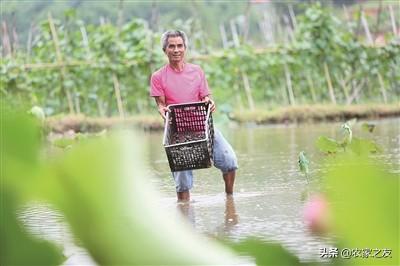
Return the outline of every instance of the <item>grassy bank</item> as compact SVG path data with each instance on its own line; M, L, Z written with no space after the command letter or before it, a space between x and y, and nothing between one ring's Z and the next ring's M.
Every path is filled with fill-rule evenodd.
M230 115L230 119L240 123L272 124L277 123L297 123L310 122L333 121L343 121L354 118L361 119L373 119L400 116L400 103L394 104L354 105L349 106L329 105L308 105L284 107L271 110L258 109L254 111L238 111Z
M240 124L253 123L260 124L293 123L331 121L343 121L354 118L363 119L373 119L400 116L400 103L398 104L376 105L359 105L345 106L323 105L298 106L284 107L270 110L260 109L253 111L236 111L228 115L230 119ZM121 125L138 128L146 130L163 130L163 120L157 115L139 115L123 119L116 117L106 117L96 118L79 115L74 116L50 117L46 119L48 127L54 132L64 132L71 130L78 132L94 132Z
M114 127L122 126L133 127L146 130L162 130L164 125L163 126L163 121L159 115L140 115L129 117L124 119L117 117L89 117L82 115L68 115L66 116L50 117L45 120L49 129L54 132L59 133L65 132L69 130L72 130L76 132L96 132Z

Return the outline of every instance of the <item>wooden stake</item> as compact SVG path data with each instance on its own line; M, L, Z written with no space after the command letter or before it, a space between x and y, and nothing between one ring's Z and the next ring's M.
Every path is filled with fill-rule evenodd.
M117 77L116 74L113 74L112 78L113 78L114 87L117 103L117 105L119 113L120 118L124 119L124 112L123 107L120 90L120 85Z
M377 17L377 21L375 26L374 35L374 43L378 36L379 32L380 19L382 10L382 0L379 0L379 5Z
M266 29L265 22L261 20L259 22L258 20L258 24L259 26L260 32L264 38L262 39L265 41L266 45L270 44L268 42L268 38L266 33Z
M293 26L294 29L298 28L297 27L297 22L295 14L293 8L292 4L288 4L289 13Z
M221 38L223 46L224 49L228 48L228 44L225 28L223 23L220 23L219 28L220 30Z
M349 9L347 9L345 4L342 5L346 19L346 21L347 25L350 21L350 16L348 10Z
M347 29L348 27L349 32L352 32L353 33L353 37L352 37L355 41L357 38L357 36L355 30L354 31L351 27L351 20L348 10L345 5L343 5L344 15L345 13L346 25ZM357 30L358 32L358 29Z
M83 24L80 28L82 39L83 47L84 45L87 55L87 57L89 60L92 59L92 54L90 50L89 42L86 29L84 25Z
M290 105L295 105L295 100L292 85L291 79L291 75L288 67L286 63L284 65L284 69L286 81L287 88L289 97L289 101Z
M267 12L264 11L263 13L263 17L259 23L264 37L266 41L267 45L274 43L272 28L273 28L272 25L271 21L268 16Z
M159 24L158 22L159 18L159 14L158 10L157 1L152 0L151 10L151 14L150 25L151 29L155 32L159 31Z
M102 117L106 115L105 112L102 102L98 99L96 102L97 104L99 115Z
M199 51L208 51L208 48L205 42L205 38L197 37L192 40L192 44L196 44L196 40L198 40L199 46L199 47L192 46L192 50L195 51L197 47L198 52ZM191 4L190 7L192 13L192 17L196 18L200 17L199 12L200 8L197 1L190 1ZM198 23L194 23L193 31L201 32L205 32L206 31L202 30L202 20L197 20Z
M246 43L247 41L249 30L249 19L251 8L251 1L249 0L247 2L245 13L245 18L243 28L243 42Z
M365 33L367 37L367 39L370 45L373 45L374 43L373 39L368 26L368 23L364 15L364 12L362 12L361 15L361 21L363 25Z
M244 110L244 107L240 91L239 88L238 81L236 78L236 81L234 85L234 89L236 93L235 92L236 96L236 101L239 107L239 110Z
M283 20L285 24L286 33L287 37L287 41L289 42L293 42L295 39L293 30L290 24L289 17L288 18L285 14L283 17Z
M86 51L86 56L88 60L91 60L93 57L90 47L87 33L85 25L83 24L80 28L82 39L82 44ZM96 101L99 113L100 116L104 116L104 111L101 107L100 99L97 97L96 96ZM97 84L98 83L95 83L94 87L96 92L98 87ZM97 72L94 73L96 73L94 77L92 78L95 78L96 81L98 76ZM90 102L87 99L86 103ZM77 110L79 114L80 111L81 110ZM78 105L77 107L80 109Z
M280 25L279 21L278 23L276 22L280 20L277 17L276 13L276 9L273 3L269 2L270 3L267 3L268 16L264 11L264 18L268 20L266 20L267 24L266 25L270 28L267 28L268 30L269 35L272 41L272 45L276 43L278 38L277 33L279 32L277 24L278 25Z
M251 111L253 111L255 109L254 102L251 92L251 90L247 74L243 71L241 69L241 73L244 87L246 95L248 100L248 104Z
M3 48L5 56L10 56L12 54L11 49L11 44L9 36L8 31L7 23L4 21L2 21L2 36L3 36L2 40L3 44Z
M49 11L48 15L48 19L52 37L55 48L56 54L57 59L58 63L62 63L63 61L62 55L59 46L59 42L57 32L53 22L52 16L51 15ZM61 67L61 85L62 89L66 94L69 108L69 112L72 114L75 113L73 105L73 101L69 89L66 89L63 84L66 76L66 71L65 67Z
M263 39L268 46L268 40L266 28L265 21L261 19L258 22L258 27L259 25L260 32L264 38Z
M55 48L57 60L58 62L62 62L62 55L59 46L59 42L58 37L53 21L52 17L50 13L48 13L48 19L51 32L54 46Z
M79 114L81 113L80 108L80 101L79 96L75 96L74 98L75 102L76 113Z
M11 34L12 39L11 44L12 53L15 54L17 54L19 47L19 40L18 35L16 29L16 17L15 12L12 13L12 16L11 31L12 36Z
M123 24L123 0L121 0L119 1L118 10L118 14L117 23L118 33L120 32Z
M32 42L33 28L33 21L30 25L29 34L28 32L27 48L27 62L31 61L30 60L31 50L32 46Z
M331 78L329 73L329 69L327 64L328 63L324 62L324 70L326 79L328 86L330 98L332 103L336 105L336 99L334 91L332 84Z
M342 87L344 95L345 95L346 101L347 103L349 100L349 92L346 80L345 80L342 78L340 78L341 87Z
M353 101L359 98L359 95L362 89L366 82L365 77L357 86L355 80L352 80L353 86L353 91L348 100L346 103L348 105L352 104Z
M306 76L312 98L313 103L316 103L317 101L315 91L314 84L310 75L311 74L307 72Z
M356 30L354 36L354 40L356 40L359 34L362 22L361 24L361 21L363 9L362 5L360 3L358 12L357 15L358 13L357 25Z
M377 76L378 76L378 80L379 82L382 95L383 101L386 105L387 102L387 98L386 89L385 90L383 79L380 73L378 73Z
M234 20L230 20L230 24L233 40L235 47L239 47L240 46L240 42L237 31L236 26Z
M12 31L13 40L12 45L12 50L14 54L16 54L19 48L19 41L18 34L17 34L15 26L13 26Z
M392 28L392 30L395 37L397 34L397 30L395 18L392 6L390 5L389 4L389 10L391 22Z
M290 104L290 100L288 98L287 88L286 83L286 79L284 78L279 78L279 84L281 89L282 97L283 101L284 99L284 105Z

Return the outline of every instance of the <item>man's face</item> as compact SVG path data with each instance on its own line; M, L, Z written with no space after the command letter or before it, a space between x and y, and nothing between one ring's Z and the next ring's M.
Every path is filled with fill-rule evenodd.
M185 53L186 48L185 48L183 40L181 37L169 37L167 41L168 42L167 46L165 50L165 54L166 54L168 58L170 63L177 63L183 61Z

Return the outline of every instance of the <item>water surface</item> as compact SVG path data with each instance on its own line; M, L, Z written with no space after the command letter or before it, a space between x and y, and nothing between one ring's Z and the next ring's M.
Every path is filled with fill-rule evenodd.
M304 261L319 260L319 249L332 246L330 238L317 237L309 233L302 219L302 212L304 204L304 192L316 188L323 173L321 166L325 158L315 149L315 141L320 135L340 139L339 123L325 124L282 125L257 127L237 127L219 126L219 128L236 151L240 168L237 173L234 196L227 198L223 192L224 184L219 170L214 168L195 171L195 179L191 202L185 205L177 204L174 185L162 144L162 132L147 133L145 139L148 152L145 157L148 164L147 171L153 177L149 180L162 195L159 204L172 212L179 210L196 231L211 237L224 237L237 241L251 236L255 236L265 241L279 242ZM47 206L33 205L22 211L21 218L34 234L42 235L62 246L67 257L65 264L78 265L87 265L94 264L84 249L77 247L61 215ZM353 127L353 136L375 139L385 151L377 156L385 161L392 172L400 173L400 119L389 119L378 121L368 121L377 124L376 131L372 134L362 131L359 123ZM308 182L299 172L297 163L299 151L305 151L310 161L310 179Z
M237 173L234 198L227 200L223 192L223 179L217 168L195 171L195 181L191 196L192 200L189 207L185 207L184 212L197 231L214 236L223 236L231 239L238 240L253 236L269 241L279 242L305 261L318 259L320 248L331 247L332 241L328 238L313 236L307 229L303 220L304 195L318 188L319 181L323 175L322 167L325 157L315 148L315 142L320 135L338 139L342 137L340 130L341 123L283 125L255 127L220 127L221 131L232 145L237 153L240 167ZM353 126L353 136L357 137L374 139L384 150L383 154L375 155L385 161L392 172L400 173L400 119L391 119L378 121L367 121L377 125L375 130L372 134L361 129L362 121ZM161 134L149 134L150 160L151 169L156 176L154 183L165 196L163 204L167 205L171 208L176 208L174 186L163 150L159 145L161 141ZM300 151L305 151L310 161L310 178L308 182L298 169L298 155Z

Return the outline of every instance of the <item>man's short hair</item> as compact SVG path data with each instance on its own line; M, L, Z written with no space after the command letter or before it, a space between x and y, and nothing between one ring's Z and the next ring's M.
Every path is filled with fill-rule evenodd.
M189 47L188 46L188 40L187 36L184 31L178 30L168 30L162 34L161 41L163 51L165 51L167 47L168 43L168 38L173 37L181 37L183 41L185 48Z

